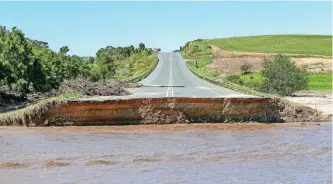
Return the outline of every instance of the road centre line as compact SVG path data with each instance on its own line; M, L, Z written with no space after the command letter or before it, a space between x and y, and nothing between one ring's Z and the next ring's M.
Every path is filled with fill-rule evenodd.
M170 72L169 79L169 83L166 95L167 98L169 95L169 89L171 92L171 97L173 97L174 96L173 91L173 87L170 88L170 85L171 87L173 82L172 79L173 81L172 70L172 54L169 61L170 63Z

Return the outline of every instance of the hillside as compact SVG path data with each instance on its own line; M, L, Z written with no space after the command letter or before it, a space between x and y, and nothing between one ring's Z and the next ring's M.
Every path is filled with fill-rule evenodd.
M219 38L207 40L208 44L216 46L221 49L226 50L246 52L274 53L304 54L309 55L319 55L332 56L332 35L267 35L265 36L257 36L239 37L223 38Z
M142 75L149 71L152 67L153 68L156 63L157 59L157 54L155 53L151 54L145 53L142 54L134 54L128 58L127 58L123 60L116 61L117 70L116 75L119 79L125 80Z
M186 43L182 50L182 54L184 58L189 59L189 64L193 67L195 71L205 76L224 79L229 75L240 75L243 84L251 88L257 88L261 82L261 78L258 72L261 70L261 65L263 57L271 57L278 53L282 53L289 56L296 65L301 66L307 65L307 69L310 74L309 85L308 90L332 90L332 36L318 35L267 35L265 36L233 37L231 38L204 39L199 39L192 41ZM246 63L250 64L253 74L249 75L241 75L241 66ZM194 60L198 62L198 66L194 66Z

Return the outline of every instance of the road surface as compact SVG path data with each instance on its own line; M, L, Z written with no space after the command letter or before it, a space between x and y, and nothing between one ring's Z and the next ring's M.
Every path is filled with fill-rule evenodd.
M205 98L221 98L226 97L249 98L257 98L254 96L247 95L239 92L224 88L210 83L199 78L192 73L186 65L185 61L179 53L169 52L171 53L160 53L158 57L159 57L159 62L154 71L150 75L140 82L144 87L139 88L135 88L127 89L133 94L126 96L107 96L91 97L79 99L79 101L95 101L116 100L121 99L144 98L178 97Z
M223 97L254 97L245 94L218 86L210 83L199 78L192 73L186 65L185 61L182 57L178 52L174 53L173 52L169 53L160 53L158 57L159 57L159 61L158 65L154 71L146 78L140 82L147 87L136 89L132 91L136 96L143 96L166 97L200 97L204 98L206 97L210 98Z

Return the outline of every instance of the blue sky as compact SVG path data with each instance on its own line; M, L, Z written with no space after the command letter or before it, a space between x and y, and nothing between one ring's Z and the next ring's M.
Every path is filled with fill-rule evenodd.
M116 46L125 46L132 45L136 46L141 42L145 43L147 47L158 47L165 51L177 49L188 41L200 38L209 38L275 34L332 34L332 2L326 2L0 2L0 24L9 28L16 26L24 31L28 37L48 42L52 50L56 50L65 45L69 46L71 54L76 54L82 56L93 56L98 49L109 45Z

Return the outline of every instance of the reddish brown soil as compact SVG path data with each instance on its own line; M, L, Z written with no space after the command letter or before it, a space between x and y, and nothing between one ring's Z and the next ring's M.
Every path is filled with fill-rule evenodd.
M215 46L211 45L211 50L214 55L215 59L214 59L212 64L207 65L205 68L207 71L214 72L219 72L232 74L237 73L241 73L240 68L243 64L247 63L252 65L252 71L255 72L259 71L261 68L262 59L266 57L272 57L278 53L257 53L247 52L229 51L220 49ZM308 72L313 72L332 71L332 57L327 56L323 56L311 58L298 58L301 54L285 54L291 57L294 62L299 66L308 65Z

